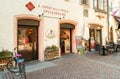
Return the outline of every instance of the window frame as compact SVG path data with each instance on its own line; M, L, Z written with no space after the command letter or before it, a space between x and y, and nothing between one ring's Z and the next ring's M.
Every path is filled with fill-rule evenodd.
M85 5L89 5L89 0L80 0L81 2L80 3Z
M95 10L96 11L106 12L107 10L106 9L107 5L105 1L107 0L93 0L93 7Z
M83 11L83 15L86 17L88 17L88 9L84 9Z
M70 2L70 0L69 0L65 0L63 1Z

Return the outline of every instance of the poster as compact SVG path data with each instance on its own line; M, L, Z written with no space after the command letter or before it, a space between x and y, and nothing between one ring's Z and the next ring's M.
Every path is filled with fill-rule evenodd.
M78 51L81 47L82 49L82 36L76 36L76 47Z

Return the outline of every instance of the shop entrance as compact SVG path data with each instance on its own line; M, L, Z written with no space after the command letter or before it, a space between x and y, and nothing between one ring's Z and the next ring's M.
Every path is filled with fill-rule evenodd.
M94 29L90 28L90 43L89 41L90 45L89 43L90 47L90 51L92 49L96 49L97 45L101 45L102 43L102 42L101 29Z
M34 25L30 25L29 23L29 19L27 22L24 23L27 23L28 21L28 24L24 24L20 23L21 22L23 22L21 21L20 22L18 20L19 24L18 22L18 42L17 40L18 48L18 53L21 53L23 58L26 60L24 61L37 60L38 58L38 26L35 26L38 24ZM34 20L33 23L35 23Z
M71 24L64 23L60 25L60 43L61 51L61 55L68 54L72 52L72 31L75 27L75 26Z
M61 51L61 55L65 54L70 53L71 49L70 51L70 40L71 42L70 35L70 29L61 29L60 32L60 43Z

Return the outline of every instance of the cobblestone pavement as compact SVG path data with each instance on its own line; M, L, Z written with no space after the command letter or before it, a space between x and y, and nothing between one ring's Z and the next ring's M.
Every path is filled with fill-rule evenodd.
M120 67L120 52L117 52L119 53L112 55L114 54L110 54L103 56L101 55L96 52L92 52L94 53L90 53L86 55L84 55L84 57L90 60L96 60L94 61L99 62L111 65L115 66Z
M85 55L70 54L68 55L62 56L61 58L51 61L47 61L55 64L57 65L41 69L36 71L30 72L27 73L27 79L120 79L120 53L119 53L116 55L112 55L102 56L95 52L91 52Z
M120 61L119 55L115 56L111 55L106 56L102 56L98 54L89 54L81 56L79 56L75 54L69 54L71 55L67 55L60 58L60 59L55 60L51 61L56 64L56 66L50 67L43 69L28 73L27 74L27 78L30 79L120 79L120 66L119 68L120 62L118 62L118 60Z

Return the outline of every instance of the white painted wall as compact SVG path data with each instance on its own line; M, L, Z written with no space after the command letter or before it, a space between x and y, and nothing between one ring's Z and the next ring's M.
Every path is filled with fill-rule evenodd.
M80 8L81 8L81 7L73 5L68 5L68 2L63 1L63 2L59 0L60 1L53 0L47 1L49 0L32 0L31 1L35 6L37 8L33 9L35 10L29 11L25 6L30 0L19 1L13 0L12 1L8 0L5 0L0 3L1 10L0 21L0 28L1 26L0 33L0 50L4 49L8 49L11 50L15 47L13 46L14 42L14 17L17 15L25 14L29 14L37 16L40 14L42 14L42 8L41 10L38 6L40 3L40 5L42 4L51 6L59 8L61 8L69 10L69 12L65 17L65 19L73 20L78 21L80 22L79 26L81 27L78 27L81 31L76 30L78 31L77 32L81 35L82 29L81 30L82 24L82 19L81 21L83 13L82 8L81 10L77 10ZM52 27L52 29L58 30L58 19L56 19L44 18L44 22L45 30L44 32ZM57 43L57 41L52 42L52 40L46 40L46 36L45 38L45 45L47 45L53 43ZM55 40L59 38L57 38L57 37L53 39ZM57 34L58 36L58 33Z
M80 6L79 1L80 0L72 0L69 2L67 2L63 0L18 0L20 1L16 0L4 0L0 2L0 8L1 6L0 12L1 10L0 19L0 28L1 26L0 33L0 50L2 50L2 48L12 50L14 47L14 19L16 15L26 14L30 14L36 16L38 16L42 14L43 13L43 9L40 7L42 5L46 5L54 7L59 8L67 9L69 11L66 15L64 19L65 20L73 20L78 22L78 24L76 28L76 31L74 36L83 36L83 29L85 20L84 22L83 18L84 20L83 13L83 6ZM58 19L48 18L43 17L44 21L44 25L43 23L44 29L44 33L45 35L45 32L49 29L51 29L58 30L56 31L57 35L55 38L51 40L52 39L46 39L48 38L44 35L44 39L45 39L44 41L45 47L48 45L50 45L58 43L59 36L58 29L59 29L58 24ZM90 8L88 14L89 12L89 16L87 20L85 21L88 23L90 22L94 22L98 24L101 24L106 27L106 22L107 24L106 20L101 22L98 20L96 20L96 16L94 10L92 9L92 5L90 5ZM31 11L30 11L24 6L30 1L35 5L35 9ZM55 17L64 17L62 16L56 16L55 14ZM45 16L49 16L49 14L45 14ZM94 3L91 0L90 4ZM39 8L38 5L40 5ZM105 27L104 29L106 29ZM104 30L103 32L105 32Z
M46 46L57 45L59 37L58 28L59 30L58 25L58 21L56 19L46 18L44 22L45 29L44 27L45 31L44 32L44 39L45 37L44 43L45 41L44 45L45 43L45 48ZM48 30L52 30L55 31L56 35L56 37L52 39L48 39L46 36L46 32L50 31Z

